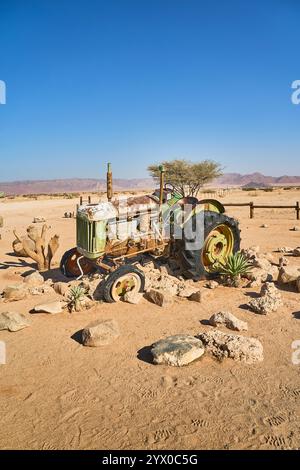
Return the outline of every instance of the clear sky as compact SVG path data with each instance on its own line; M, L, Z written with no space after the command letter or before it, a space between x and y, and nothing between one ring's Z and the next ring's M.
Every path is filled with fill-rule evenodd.
M291 83L300 78L300 0L293 0L14 0L0 0L0 79L6 82L7 103L0 106L0 180L64 178L69 177L104 177L106 161L112 161L115 177L147 177L146 167L152 162L181 157L197 161L208 158L219 161L227 172L247 173L257 171L273 175L300 174L300 107L291 103Z

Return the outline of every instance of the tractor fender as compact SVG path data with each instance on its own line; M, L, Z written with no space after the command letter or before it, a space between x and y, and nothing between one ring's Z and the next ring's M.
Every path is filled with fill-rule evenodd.
M225 213L225 208L222 203L217 200L213 199L203 199L198 202L198 205L204 205L204 210L207 210L220 213L221 214Z

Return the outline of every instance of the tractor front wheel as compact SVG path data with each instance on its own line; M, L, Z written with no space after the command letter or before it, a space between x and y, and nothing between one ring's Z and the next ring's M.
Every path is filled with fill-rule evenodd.
M115 270L110 274L108 276L104 282L102 289L104 301L105 300L110 303L116 302L122 299L126 292L143 292L145 284L145 277L142 271L131 265L123 265Z
M65 252L61 260L60 265L60 269L63 275L69 278L73 278L78 277L82 274L78 266L77 261L82 255L78 252L76 248L72 248L72 249ZM79 262L82 269L83 275L92 274L97 269L91 264L87 258L82 257Z

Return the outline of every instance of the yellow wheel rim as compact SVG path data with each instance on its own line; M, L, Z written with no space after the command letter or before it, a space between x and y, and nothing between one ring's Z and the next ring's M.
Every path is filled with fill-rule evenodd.
M215 267L219 263L224 263L229 255L233 254L234 240L234 236L232 231L230 227L225 224L221 224L213 229L208 235L205 240L202 252L202 261L205 268L207 272L213 272Z
M111 291L111 296L115 302L119 301L125 294L125 293L130 291L139 292L141 287L141 280L138 274L134 273L129 273L127 274L122 276L117 279L112 286Z

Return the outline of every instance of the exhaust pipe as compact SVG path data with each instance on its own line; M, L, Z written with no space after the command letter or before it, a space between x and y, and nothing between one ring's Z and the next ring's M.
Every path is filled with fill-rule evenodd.
M165 170L163 165L161 165L159 166L160 176L160 185L159 200L159 204L162 205L163 201L163 197L164 179L164 174Z
M109 202L112 200L113 194L113 187L112 178L111 163L108 163L107 166L107 198Z

